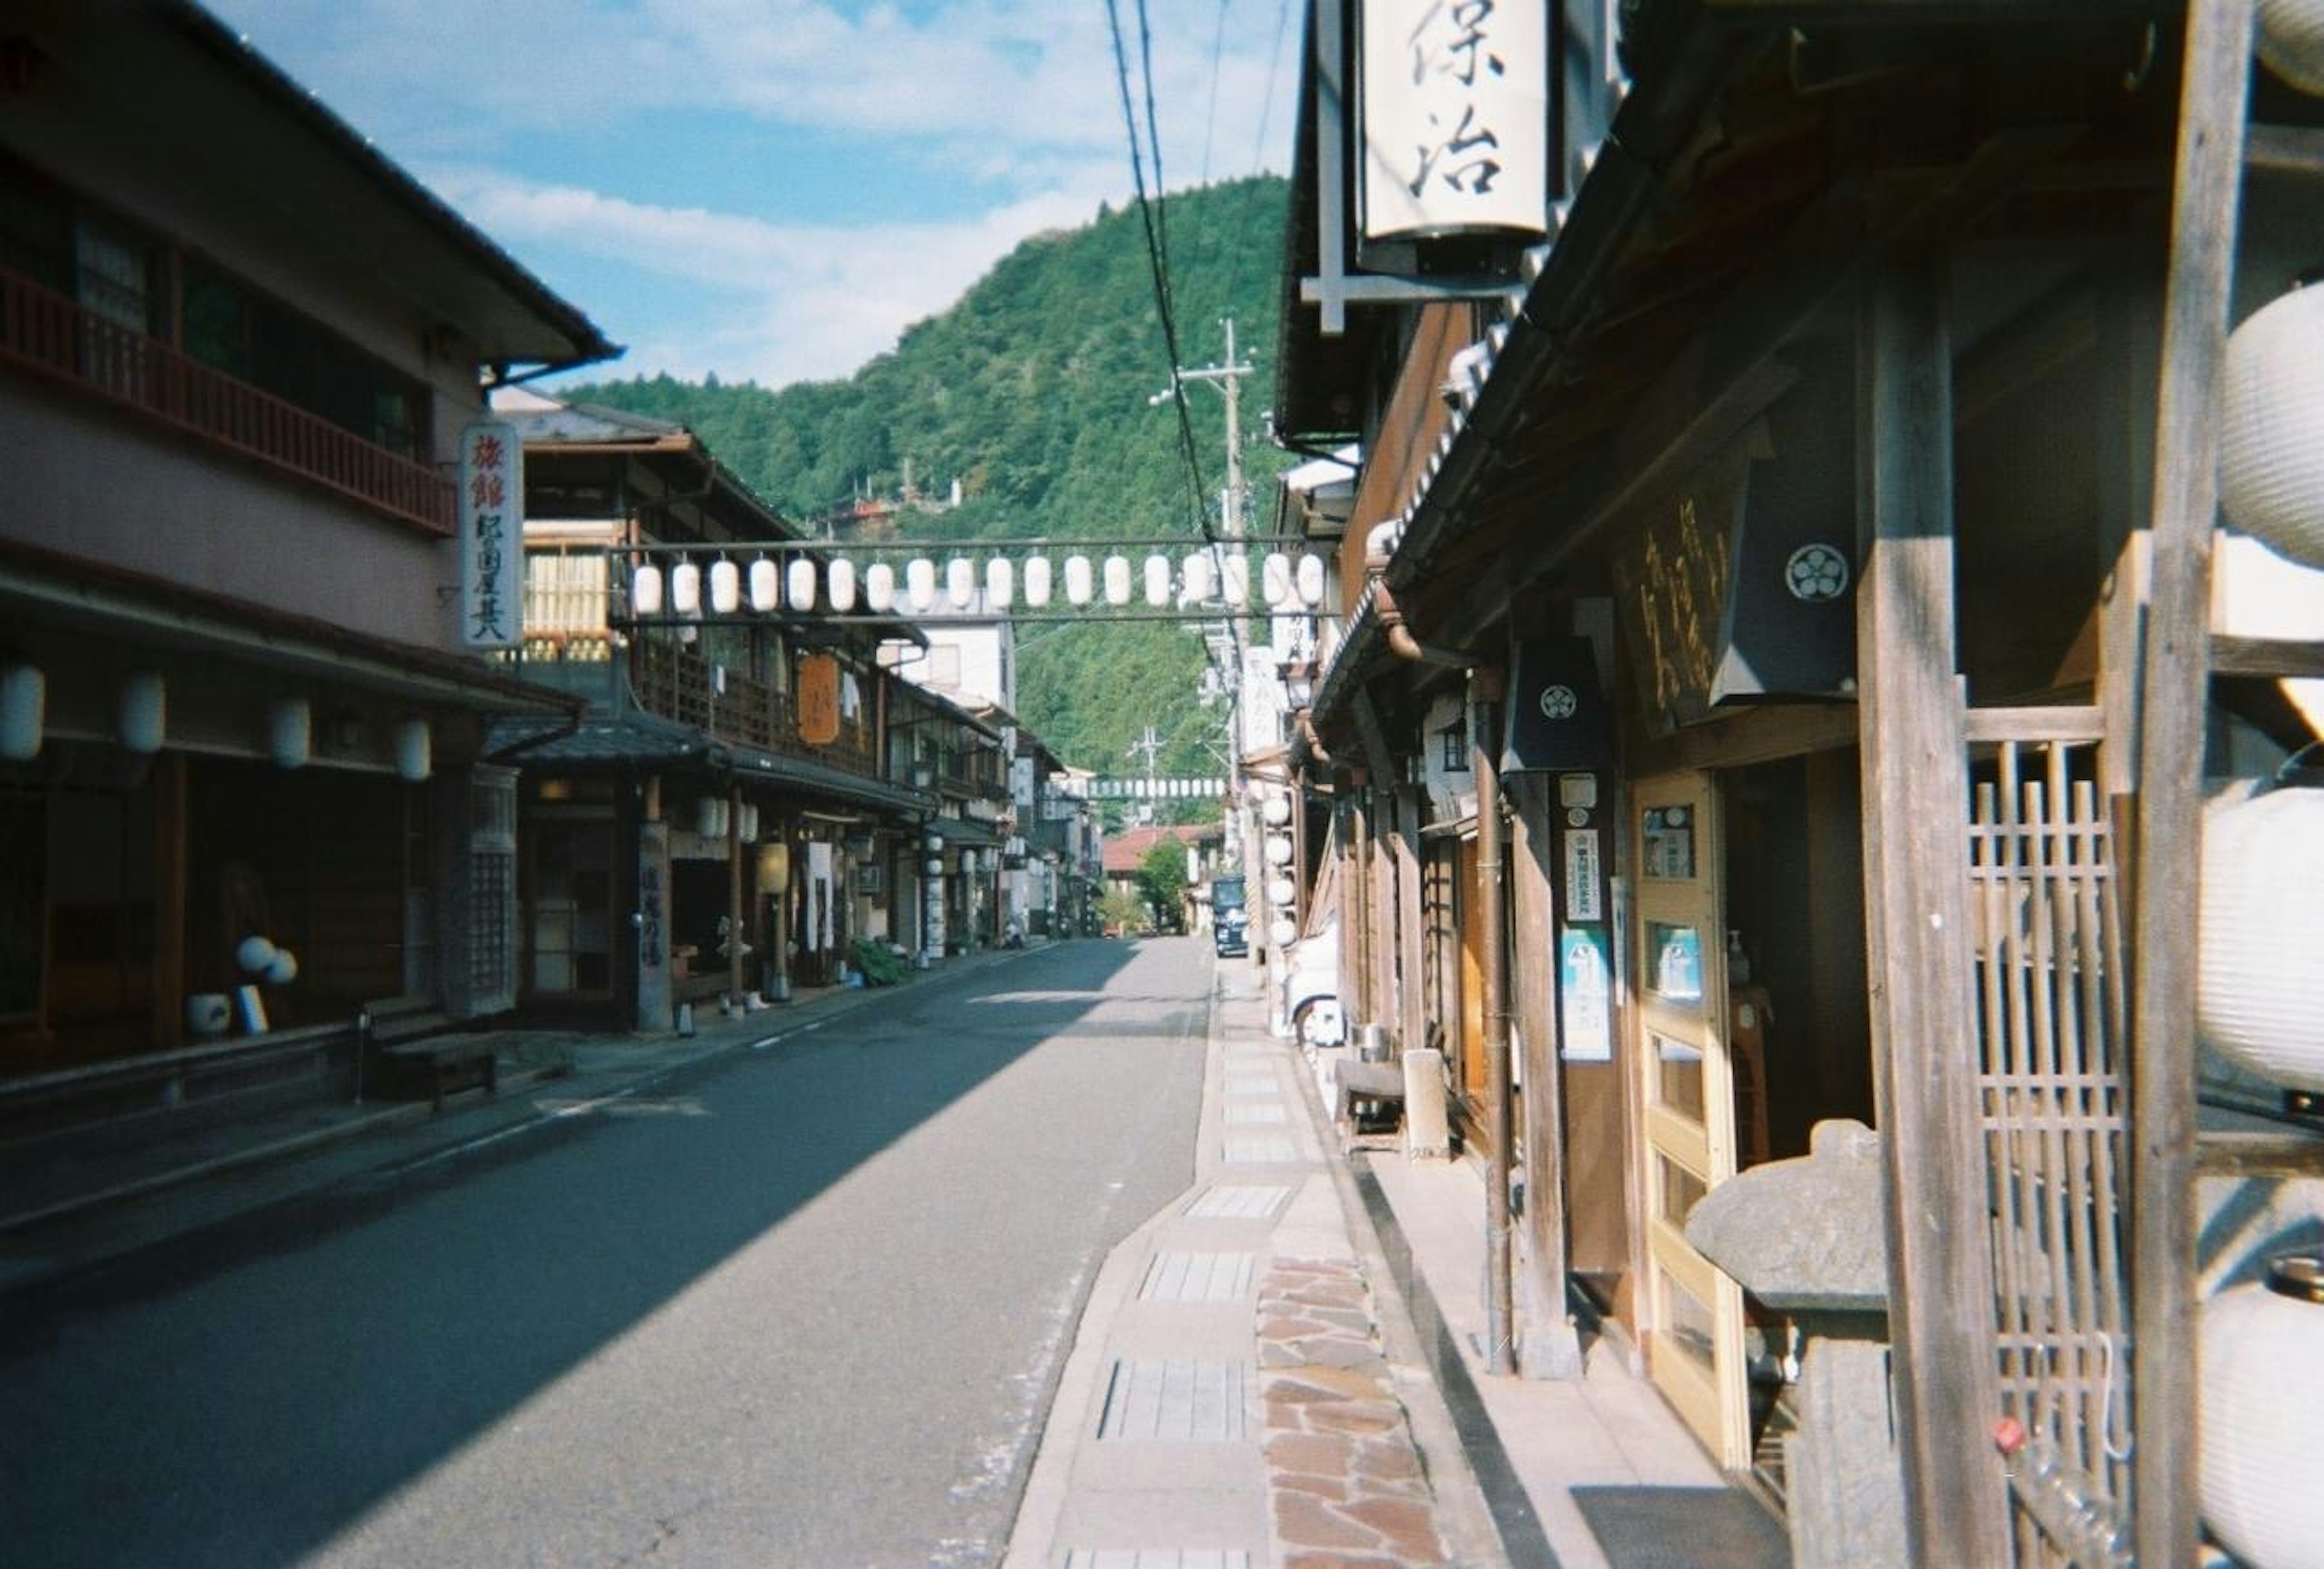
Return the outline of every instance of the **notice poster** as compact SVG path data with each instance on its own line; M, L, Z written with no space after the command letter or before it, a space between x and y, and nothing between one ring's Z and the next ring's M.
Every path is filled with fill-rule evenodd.
M1579 1062L1610 1062L1613 1057L1610 1005L1610 972L1606 933L1602 928L1563 928L1559 942L1559 996L1561 1024L1561 1055L1564 1060Z
M1564 835L1564 917L1575 922L1596 922L1603 919L1600 891L1600 833L1595 829L1569 829Z

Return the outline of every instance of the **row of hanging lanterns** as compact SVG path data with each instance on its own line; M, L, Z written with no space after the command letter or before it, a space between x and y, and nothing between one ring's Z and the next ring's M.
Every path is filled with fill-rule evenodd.
M1020 599L1030 609L1049 607L1061 586L1067 605L1125 607L1140 598L1148 609L1222 601L1231 608L1248 605L1252 586L1250 558L1237 550L1218 554L1204 549L1177 558L1154 552L1137 563L1125 555L1067 555L1060 571L1047 556L986 558L981 573L970 558L911 558L901 569L883 561L861 568L844 557L824 564L798 556L781 566L764 557L744 565L721 556L706 568L683 555L668 568L650 559L632 568L630 609L639 617L738 614L815 611L820 604L835 614L930 612L940 605L962 611L975 606L981 588L986 610L1010 610ZM1327 587L1327 568L1321 555L1269 552L1260 561L1259 587L1265 605L1276 614L1298 614L1321 607Z
M2324 1408L2314 1397L2324 1371L2324 1256L2310 1249L2265 1260L2258 1273L2204 1301L2199 1338L2200 1504L2206 1525L2237 1562L2259 1569L2317 1569L2324 1560L2313 1505L2317 1455L2324 1444ZM2324 789L2305 785L2293 759L2275 786L2205 814L2200 894L2197 1027L2205 1042L2242 1068L2291 1089L2324 1093L2324 979L2312 949L2324 920ZM2324 282L2290 291L2255 311L2231 333L2225 354L2220 414L2219 503L2227 522L2301 567L2324 569ZM2270 70L2303 93L2324 96L2324 0L2261 0L2256 50Z
M25 762L40 755L46 728L47 683L44 670L29 662L0 664L0 761ZM168 681L161 672L137 669L123 677L115 696L115 737L123 749L138 756L152 756L161 751L169 733ZM305 767L313 758L313 711L309 698L281 697L268 704L264 723L268 753L276 765L289 771ZM389 735L394 771L406 782L424 782L432 773L432 735L427 720L414 716L397 721Z

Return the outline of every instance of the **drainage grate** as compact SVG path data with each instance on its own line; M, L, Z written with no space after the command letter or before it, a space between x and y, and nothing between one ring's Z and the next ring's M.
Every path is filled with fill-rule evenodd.
M1097 1435L1102 1440L1124 1439L1165 1442L1237 1442L1246 1437L1250 1364L1242 1362L1157 1361L1117 1361L1113 1365Z
M1295 1144L1288 1136L1276 1134L1229 1134L1222 1140L1223 1159L1230 1164L1289 1163L1299 1158Z
M1184 1303L1239 1301L1249 1297L1255 1271L1255 1256L1250 1253L1163 1252L1152 1258L1139 1293L1139 1300Z
M1208 1189L1190 1205L1186 1213L1192 1218L1249 1220L1270 1219L1288 1197L1291 1190L1286 1186L1223 1185Z

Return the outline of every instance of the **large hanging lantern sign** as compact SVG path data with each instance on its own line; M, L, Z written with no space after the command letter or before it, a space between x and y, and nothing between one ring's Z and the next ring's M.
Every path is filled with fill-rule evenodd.
M2324 1531L2319 1531L2314 1506L2318 1456L2324 1454L2324 1405L2315 1395L2324 1385L2324 1258L2292 1256L2273 1260L2264 1284L2231 1288L2204 1304L2200 1337L2199 1498L2204 1520L2237 1562L2255 1569L2324 1569Z
M1490 233L1545 233L1551 115L1546 5L1445 3L1442 0L1366 0L1361 14L1359 171L1361 232L1366 240L1415 239Z
M836 656L818 652L801 659L798 669L797 709L798 735L803 743L825 746L838 740L841 727L841 668Z
M2223 512L2233 525L2301 564L2324 568L2324 286L2313 286L2277 298L2236 328L2227 345L2222 387L2220 437L2220 500Z
M2324 790L2286 788L2214 809L2206 815L2200 904L2198 1027L2204 1041L2250 1072L2288 1087L2324 1093L2324 965L2317 963L2317 945L2324 931Z

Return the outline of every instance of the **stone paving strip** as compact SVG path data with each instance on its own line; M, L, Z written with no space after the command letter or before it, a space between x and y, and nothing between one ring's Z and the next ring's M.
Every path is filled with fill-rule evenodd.
M1283 1569L1442 1569L1450 1564L1433 1522L1433 1499L1402 1403L1393 1391L1363 1276L1351 1260L1277 1258L1261 1280L1258 1309L1263 1440L1277 1563Z

